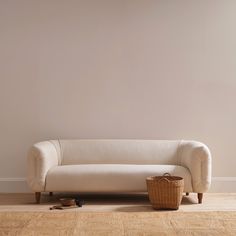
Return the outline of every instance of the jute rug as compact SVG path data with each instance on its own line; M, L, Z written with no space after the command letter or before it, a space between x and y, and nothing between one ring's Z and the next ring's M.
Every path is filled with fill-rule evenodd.
M164 211L158 212L123 213L117 212L94 213L73 211L73 212L55 211L53 212L5 212L0 213L0 235L19 235L26 236L31 235L70 236L74 235L83 236L91 235L98 236L139 236L164 235L168 236L175 235L202 235L200 236L209 235L219 236L232 235L236 236L236 212L165 212Z

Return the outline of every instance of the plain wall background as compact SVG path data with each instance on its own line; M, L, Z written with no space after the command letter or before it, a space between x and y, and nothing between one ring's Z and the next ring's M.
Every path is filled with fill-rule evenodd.
M30 145L41 140L63 138L117 138L152 139L192 139L202 141L210 147L213 157L213 176L235 177L236 115L236 0L164 0L148 1L108 0L104 1L42 0L38 1L26 0L0 0L0 159L0 178L26 177L26 154Z

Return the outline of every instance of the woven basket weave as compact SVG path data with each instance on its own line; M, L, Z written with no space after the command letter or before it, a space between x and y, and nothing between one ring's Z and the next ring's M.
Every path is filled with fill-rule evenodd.
M162 176L152 176L147 178L146 180L149 197L149 199L154 209L173 209L177 210L178 209L182 199L183 190L184 188L184 182L183 178L176 176L171 176L170 174L166 173Z

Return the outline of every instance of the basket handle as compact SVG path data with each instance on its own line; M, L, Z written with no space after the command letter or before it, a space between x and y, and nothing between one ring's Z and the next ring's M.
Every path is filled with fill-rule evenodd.
M163 174L163 176L171 176L171 174L166 172L166 173Z
M157 180L158 182L160 181L164 181L171 182L166 178L164 177L166 176L170 176L172 175L168 173L164 173L161 178Z

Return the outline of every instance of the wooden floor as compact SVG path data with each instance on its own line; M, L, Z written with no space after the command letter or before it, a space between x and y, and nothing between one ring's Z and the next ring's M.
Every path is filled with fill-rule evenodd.
M96 212L149 212L153 210L149 202L146 194L137 194L133 195L123 194L117 195L79 195L85 202L85 205L81 208L65 210L66 211ZM54 205L58 204L61 197L74 197L79 196L75 194L62 194L56 193L52 196L46 193L42 195L42 199L41 204L35 204L34 194L28 193L13 193L6 194L0 193L0 212L13 211L22 211L41 212L50 211L49 208ZM218 194L212 193L208 193L204 194L203 201L202 205L197 203L197 195L192 193L188 196L184 196L180 207L179 211L187 212L196 211L236 211L236 193L222 193Z

